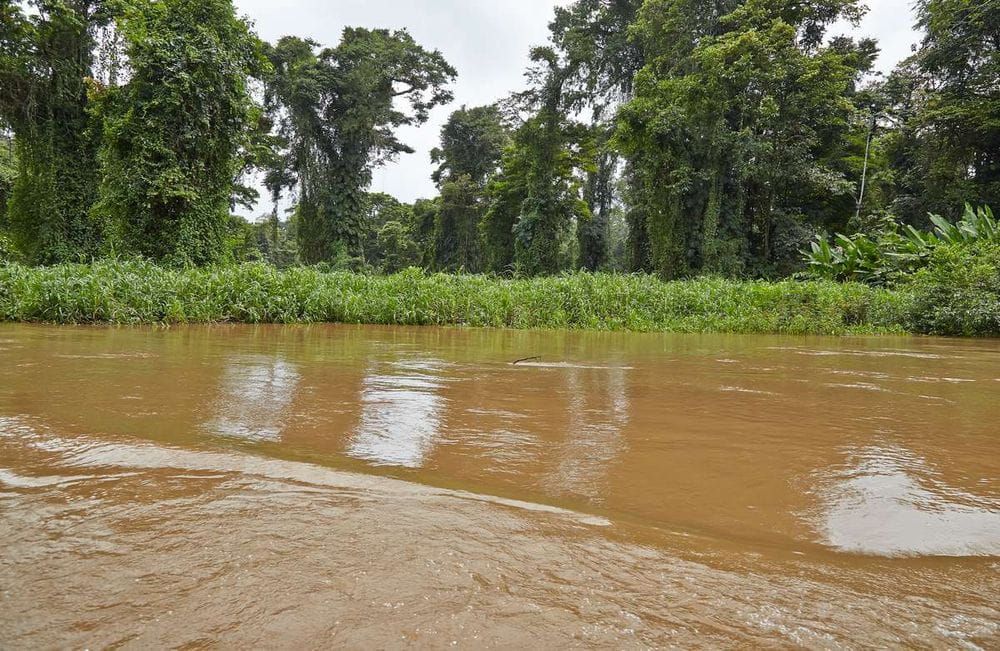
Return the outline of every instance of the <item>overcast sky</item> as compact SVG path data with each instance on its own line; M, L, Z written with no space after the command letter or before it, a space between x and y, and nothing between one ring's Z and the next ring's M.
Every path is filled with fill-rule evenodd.
M418 43L429 49L439 49L460 74L453 88L455 99L453 105L436 109L429 122L420 127L400 130L401 139L418 151L376 172L372 190L386 192L406 202L435 195L436 191L430 179L431 167L429 152L437 144L440 128L451 112L464 104L473 106L492 103L512 91L521 89L529 48L546 42L548 25L554 5L569 4L567 0L362 0L235 0L238 11L254 22L257 33L266 40L273 41L285 35L309 37L325 45L336 45L345 26L378 27L394 29L407 28ZM912 0L868 0L871 11L860 29L860 34L878 37L883 52L879 67L886 71L908 55L917 38L913 31ZM834 33L850 31L839 27ZM266 212L266 206L256 212Z

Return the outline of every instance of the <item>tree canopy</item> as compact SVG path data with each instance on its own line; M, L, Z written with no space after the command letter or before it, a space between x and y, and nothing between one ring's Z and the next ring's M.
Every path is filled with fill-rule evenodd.
M1000 205L1000 3L996 0L921 0L917 5L919 22L925 36L920 49L897 69L881 88L885 96L887 129L883 135L893 168L897 173L897 196L891 210L907 223L921 223L929 212L955 216L961 211L963 203Z
M374 167L412 149L397 138L396 128L426 122L431 109L453 98L446 86L457 74L438 51L428 51L417 44L407 32L348 28L336 48L320 48L317 43L292 36L283 38L267 52L274 72L266 81L266 106L275 124L280 144L277 166L268 174L268 184L276 198L283 189L296 188L298 192L299 245L303 261L312 263L330 260L340 245L352 253L360 253L363 235L362 214L364 198Z
M866 10L861 0L575 0L553 10L548 41L532 49L525 87L488 105L453 109L429 160L436 195L408 204L370 190L376 168L414 151L401 137L401 128L420 126L451 102L456 72L441 52L422 46L406 31L350 27L331 45L292 35L264 44L228 0L18 0L0 4L0 233L5 251L36 265L106 256L140 256L173 265L203 265L262 258L279 265L322 264L372 272L394 271L415 265L436 271L544 275L575 269L647 271L672 279L708 274L736 277L784 277L806 269L801 252L820 234L854 232L853 242L894 241L905 226L928 227L929 212L955 218L967 203L1000 205L1000 0L917 0L915 7L922 40L911 56L886 77L873 73L880 49L873 39L830 35L833 25L856 25ZM254 227L232 216L237 205L255 205L254 177L268 190L274 208Z

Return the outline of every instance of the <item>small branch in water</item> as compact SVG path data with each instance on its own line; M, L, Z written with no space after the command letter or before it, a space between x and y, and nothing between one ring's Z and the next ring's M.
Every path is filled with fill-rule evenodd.
M517 360L511 363L511 365L516 365L527 362L537 361L542 358L539 356L533 356L535 357L530 357Z

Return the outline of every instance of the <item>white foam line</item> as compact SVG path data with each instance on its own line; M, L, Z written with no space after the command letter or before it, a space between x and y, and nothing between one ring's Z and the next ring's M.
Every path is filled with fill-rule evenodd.
M295 482L330 488L365 491L415 498L442 497L473 500L535 512L552 514L592 526L609 526L611 522L603 518L552 506L463 491L435 488L398 479L334 470L307 463L257 457L247 454L200 451L166 447L148 443L106 443L88 439L71 439L55 436L45 436L15 419L0 418L0 436L28 439L33 447L61 455L66 465L78 467L117 467L135 470L178 470L184 472L219 473L248 475L283 482ZM34 480L32 487L52 486L71 481L106 479L110 475L90 475L70 477L52 477ZM10 472L10 480L32 483L32 478L22 478ZM133 472L113 475L117 477L137 474ZM0 481L5 478L0 469Z

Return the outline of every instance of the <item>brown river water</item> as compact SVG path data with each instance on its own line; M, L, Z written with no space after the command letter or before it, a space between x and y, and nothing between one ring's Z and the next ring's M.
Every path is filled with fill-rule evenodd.
M896 338L813 338L535 332L323 326L106 329L0 325L0 649L200 647L354 648L775 647L1000 648L1000 342Z

